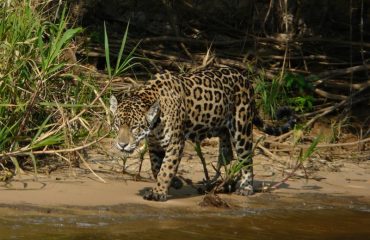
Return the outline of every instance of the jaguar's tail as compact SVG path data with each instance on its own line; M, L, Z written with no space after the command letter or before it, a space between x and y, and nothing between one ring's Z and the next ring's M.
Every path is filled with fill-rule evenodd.
M283 124L279 126L273 126L265 124L262 118L260 117L258 113L255 113L254 119L253 120L253 124L260 130L270 135L278 136L291 130L295 125L297 121L297 119L293 112L290 108L286 107L282 107L277 110L276 115L276 119L278 120L287 119L287 121Z

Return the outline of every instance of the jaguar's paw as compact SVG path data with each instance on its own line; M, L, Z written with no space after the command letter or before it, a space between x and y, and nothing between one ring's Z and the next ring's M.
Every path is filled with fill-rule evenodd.
M235 193L235 194L245 196L249 196L254 194L254 191L252 186L244 186L246 187L241 187L236 190Z
M167 201L167 196L166 194L162 194L154 192L153 189L149 189L151 190L147 190L144 194L143 198L146 200L159 201L163 201L161 202Z

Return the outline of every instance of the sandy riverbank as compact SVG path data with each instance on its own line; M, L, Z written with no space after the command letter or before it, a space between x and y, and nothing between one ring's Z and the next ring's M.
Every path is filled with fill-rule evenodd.
M163 208L182 207L196 209L203 198L195 187L185 184L181 190L170 189L170 195L167 202L160 203L143 200L141 196L146 187L152 187L154 183L150 176L149 159L145 158L141 172L142 180L134 181L131 175L121 173L122 165L121 161L107 159L98 154L92 154L88 164L106 183L100 181L84 167L78 168L59 168L48 175L39 173L36 180L34 175L30 172L15 178L9 183L0 183L0 204L14 204L42 206L94 206L128 204L136 204ZM329 164L337 166L331 168L323 166L320 170L309 171L309 179L305 178L302 170L298 171L295 177L290 179L276 190L270 193L257 193L250 197L244 197L231 194L221 194L220 196L234 206L246 207L254 203L256 199L272 196L277 198L300 199L306 194L315 194L341 198L350 197L370 205L370 164L366 161L358 163L343 161ZM260 154L255 157L255 185L260 188L280 181L284 178L283 174L290 170L277 167L282 164L271 160ZM204 177L202 167L192 145L188 143L179 170L179 175L186 179L190 179L195 183ZM211 163L215 164L217 157L217 144L211 141L203 146L204 155L209 162L208 168L212 175ZM138 162L136 156L129 158L126 165L129 172L136 173L138 168Z

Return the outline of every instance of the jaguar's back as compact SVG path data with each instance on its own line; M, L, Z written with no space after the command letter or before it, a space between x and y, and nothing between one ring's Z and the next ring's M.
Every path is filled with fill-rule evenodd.
M225 128L232 128L232 120L235 103L235 91L239 91L241 84L246 85L247 79L244 78L241 73L233 69L227 68L214 68L187 74L179 75L176 80L181 83L185 104L186 113L184 127L186 137L192 140L201 140L206 137L217 136L224 133ZM245 89L245 93L249 95L250 94L249 89Z

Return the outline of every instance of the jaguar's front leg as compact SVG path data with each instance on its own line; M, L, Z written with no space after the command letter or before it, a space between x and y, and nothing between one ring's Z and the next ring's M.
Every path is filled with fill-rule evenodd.
M166 201L167 199L168 188L170 187L172 179L175 177L181 157L182 151L185 143L182 142L174 144L168 146L165 153L165 156L161 165L159 173L157 175L157 179L156 186L152 189L148 190L144 195L144 199L148 200L161 201Z
M157 144L149 144L149 151L151 166L152 173L155 180L157 180L157 177L162 165L163 160L165 156L165 150ZM171 183L171 187L175 188L176 189L180 189L183 185L182 181L178 178L175 175L172 179ZM156 143L154 139L149 139L150 143Z
M160 147L160 146L152 144L149 144L149 154L150 158L151 166L152 173L155 180L157 179L157 176L160 170L163 160L165 156L165 150ZM149 141L153 141L149 143L155 142L152 140Z

